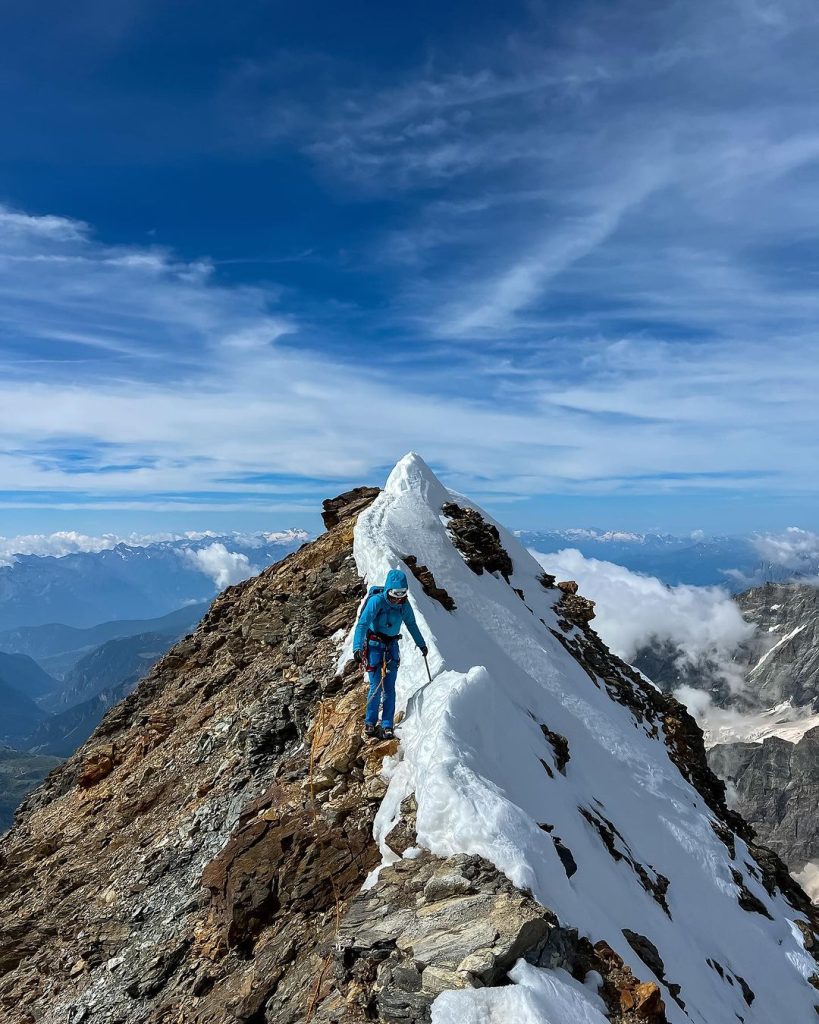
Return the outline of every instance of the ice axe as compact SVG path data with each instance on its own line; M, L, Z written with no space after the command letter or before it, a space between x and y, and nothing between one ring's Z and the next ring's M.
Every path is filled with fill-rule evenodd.
M427 673L429 683L432 683L433 680L428 663L427 657L426 653L422 655L424 661Z

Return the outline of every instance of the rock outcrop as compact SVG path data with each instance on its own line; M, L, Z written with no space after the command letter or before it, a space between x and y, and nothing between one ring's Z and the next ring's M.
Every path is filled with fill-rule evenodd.
M809 731L795 744L776 737L768 737L761 743L718 744L709 751L709 762L714 771L731 786L732 800L755 830L764 844L777 852L795 873L808 863L819 859L819 727Z
M819 587L794 583L783 584L769 583L744 592L735 598L745 619L758 626L758 639L749 646L745 655L746 675L746 700L749 695L756 707L770 707L789 699L795 705L819 704Z

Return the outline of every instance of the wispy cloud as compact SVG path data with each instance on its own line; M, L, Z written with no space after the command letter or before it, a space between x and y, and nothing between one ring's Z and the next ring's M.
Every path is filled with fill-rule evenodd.
M545 348L568 303L595 308L597 327L639 322L686 330L698 321L719 332L733 323L752 341L766 328L753 313L781 303L781 283L772 279L768 247L804 234L817 201L812 172L819 154L811 97L819 76L812 58L819 30L816 10L798 0L752 4L723 0L668 5L583 3L566 15L532 6L530 21L494 39L447 51L433 49L423 66L389 76L322 59L309 99L293 100L294 54L245 67L237 91L255 115L246 122L257 136L294 141L325 175L373 194L406 196L409 215L392 229L383 251L423 270L403 283L404 315L410 307L427 332L486 341L515 334L539 337ZM804 273L789 283L789 302L815 302L813 283Z
M343 232L323 235L321 216L310 220L309 234L286 238L285 251L314 253L322 271L284 277L289 284L244 284L217 259L184 259L165 247L107 244L79 220L0 206L0 505L119 508L301 509L329 487L378 478L406 449L419 448L454 485L507 501L526 495L733 495L742 511L774 494L805 502L816 494L815 443L819 428L815 263L819 152L813 97L819 85L819 15L803 0L634 3L582 3L566 14L537 4L492 37L434 41L421 61L350 63L335 54L276 54L238 63L212 106L224 148L297 156L330 210L343 209Z
M796 527L791 527L782 533L761 535L752 538L752 542L762 558L766 561L819 581L819 534Z

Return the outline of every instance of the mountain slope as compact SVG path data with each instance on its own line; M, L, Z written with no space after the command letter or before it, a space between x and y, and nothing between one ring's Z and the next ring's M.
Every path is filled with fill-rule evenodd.
M755 845L750 828L725 808L722 787L707 767L700 731L680 703L654 690L608 652L588 625L592 608L570 589L557 590L521 546L463 499L446 492L419 458L399 462L382 493L357 491L325 505L326 534L253 580L224 592L195 633L168 653L125 701L110 711L90 741L29 798L0 850L0 1004L11 1024L92 1021L202 1024L397 1021L442 1024L586 1024L650 1022L725 1024L812 1020L819 996L807 981L817 967L804 945L817 942L810 904L774 854ZM365 687L345 654L366 583L381 581L387 566L409 567L411 599L429 645L433 682L410 642L402 651L400 743L365 744L360 734Z
M819 588L794 582L786 584L769 584L747 590L735 598L744 618L757 627L756 633L739 647L733 657L744 685L729 687L719 665L702 660L695 666L679 668L679 650L668 644L644 648L635 660L635 666L666 689L686 686L707 691L711 700L703 716L711 767L731 785L733 806L756 827L761 835L784 859L797 876L810 864L819 864L819 772L815 735L819 729ZM819 883L812 882L811 894L819 895Z
M163 616L150 619L124 619L108 621L83 629L58 623L52 623L0 631L0 651L24 654L47 666L50 671L62 674L70 669L85 654L111 640L146 633L164 633L179 635L187 632L197 624L207 610L208 604L204 602L177 609Z
M714 770L734 787L734 805L742 807L743 814L759 833L763 841L783 857L796 872L812 860L819 860L819 726L805 733L796 744L777 737L768 737L761 743L739 743L718 745L709 750L709 762Z
M58 686L57 681L46 672L31 658L22 654L11 654L0 651L0 680L20 693L34 700L50 693Z
M25 748L33 754L42 754L60 758L68 757L89 738L102 720L107 711L131 692L137 680L132 679L127 682L111 684L87 700L51 715L41 721L22 741Z
M252 538L208 536L191 539L158 542L145 546L133 546L123 543L102 551L73 553L59 557L51 556L17 555L13 564L0 566L0 629L7 630L56 622L78 627L89 627L110 618L143 618L161 616L186 604L209 600L215 592L213 559L207 557L208 552L231 563L238 559L249 576L253 567L268 564L299 546L307 538L300 530Z
M13 747L18 746L31 731L42 721L49 716L27 696L0 679L0 742Z
M44 706L55 712L86 702L102 691L123 683L136 683L178 638L179 633L145 633L113 639L104 643L80 659L63 680L59 691L49 696Z
M802 706L815 702L819 711L819 587L803 584L771 584L743 592L736 599L745 619L757 625L762 643L749 656L746 688L758 707L770 707L786 701Z

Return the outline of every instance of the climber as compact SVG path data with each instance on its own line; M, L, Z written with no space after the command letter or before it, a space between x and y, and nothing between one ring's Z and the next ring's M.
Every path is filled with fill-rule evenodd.
M369 677L369 688L365 720L365 735L370 738L392 739L394 735L395 684L400 658L398 645L401 625L405 624L422 655L426 657L428 651L417 625L413 611L408 600L407 578L403 570L389 570L383 587L371 587L355 628L353 643L353 659L367 670ZM383 696L381 727L378 726L378 717Z

